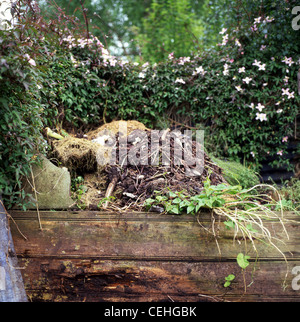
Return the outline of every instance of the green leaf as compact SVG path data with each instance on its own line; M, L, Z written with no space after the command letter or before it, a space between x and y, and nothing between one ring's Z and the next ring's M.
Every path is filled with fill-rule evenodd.
M231 282L235 279L235 275L231 274L229 274L226 278L225 276L225 280Z
M190 204L187 208L187 214L189 214L193 212L194 212L195 208L196 207L192 204Z
M226 283L225 281L224 285L225 289L226 288L230 286L232 282L235 278L235 275L231 274L229 275L226 277L225 278Z
M226 281L224 284L225 289L226 288L230 286L231 284L231 282L230 281Z
M229 220L230 221L225 221L224 224L227 229L234 229L235 227L235 223L233 221Z
M243 269L245 269L249 266L249 262L248 259L250 259L250 256L244 255L243 253L239 253L237 257L237 262L239 266Z

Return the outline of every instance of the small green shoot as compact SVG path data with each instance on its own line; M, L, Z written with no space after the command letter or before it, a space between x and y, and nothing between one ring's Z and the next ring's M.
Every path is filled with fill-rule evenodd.
M226 278L225 276L225 281L224 286L225 288L229 287L234 280L235 279L235 275L232 274L228 275Z

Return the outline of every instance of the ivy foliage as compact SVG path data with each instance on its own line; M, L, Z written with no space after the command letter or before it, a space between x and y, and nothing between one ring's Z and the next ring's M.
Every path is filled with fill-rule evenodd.
M5 199L7 205L12 205L25 197L24 191L21 191L21 177L30 173L30 168L32 163L36 162L36 152L44 150L45 143L42 137L41 132L43 125L42 117L43 111L43 106L40 101L39 93L36 90L36 84L41 83L41 76L36 72L34 59L30 57L32 49L29 43L25 40L20 43L19 36L20 31L16 28L13 32L0 30L0 94L1 92L0 102L0 191Z

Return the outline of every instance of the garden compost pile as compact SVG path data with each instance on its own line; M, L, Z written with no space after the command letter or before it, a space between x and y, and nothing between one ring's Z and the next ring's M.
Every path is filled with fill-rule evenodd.
M84 180L83 184L84 192L80 198L81 207L93 210L99 209L114 210L142 210L146 199L152 197L155 191L166 192L170 191L175 192L184 191L190 195L200 194L203 189L204 182L209 177L212 185L217 185L226 182L222 175L222 169L212 162L204 151L204 165L196 158L196 164L188 167L185 160L192 160L196 155L199 143L194 140L186 140L181 132L171 133L169 129L162 132L148 130L143 124L136 121L114 121L84 135L80 138L70 135L61 140L52 140L53 149L52 154L61 164L69 169L71 173L82 176ZM120 131L122 122L126 123L127 133ZM161 144L167 141L169 149ZM126 146L122 145L126 139ZM184 147L190 144L189 149ZM153 145L158 148L153 150ZM156 160L155 165L152 160Z

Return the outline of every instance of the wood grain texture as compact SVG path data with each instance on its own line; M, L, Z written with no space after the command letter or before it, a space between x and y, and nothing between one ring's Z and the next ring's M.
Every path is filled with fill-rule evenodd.
M268 229L285 243L277 244L289 260L287 264L282 255L274 248L257 241L256 245L259 257L258 262L250 242L245 243L239 236L233 242L233 232L224 228L222 222L217 224L219 251L214 236L207 231L212 228L210 214L202 214L201 227L194 216L177 216L140 213L115 214L99 212L41 212L43 231L39 230L36 212L15 212L11 213L18 227L27 238L26 242L19 233L15 225L11 222L11 229L17 255L24 268L22 271L28 298L35 301L183 301L300 301L300 291L294 291L291 286L292 277L291 271L294 266L300 266L300 233L300 218L291 213L284 214L288 221L285 225L290 237L288 240L279 221L265 222ZM236 257L239 251L251 255L251 263L244 275L236 262ZM229 288L224 288L225 277L232 273L237 277ZM245 283L249 286L244 294Z

